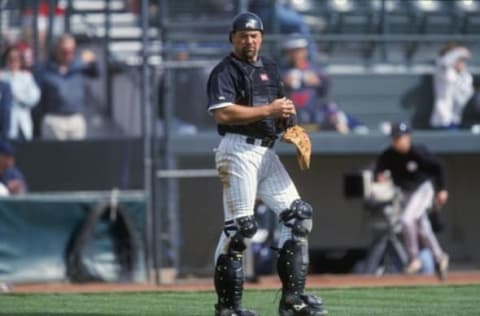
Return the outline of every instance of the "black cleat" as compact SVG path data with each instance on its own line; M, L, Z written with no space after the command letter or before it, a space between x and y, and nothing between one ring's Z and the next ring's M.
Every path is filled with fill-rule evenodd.
M291 295L281 299L279 309L279 316L322 316L327 315L328 311L323 308L323 300L312 295L308 295L302 294L303 295L295 296Z
M236 310L226 307L222 307L218 305L215 305L215 316L257 316L256 312L249 310L240 309Z

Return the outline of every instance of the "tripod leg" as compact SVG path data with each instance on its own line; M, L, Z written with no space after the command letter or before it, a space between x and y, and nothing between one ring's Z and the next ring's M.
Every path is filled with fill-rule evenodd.
M386 250L387 250L388 238L387 236L383 236L376 241L372 246L368 254L366 259L364 272L368 274L376 274L380 266L380 265L384 258Z
M406 251L401 241L399 240L397 236L393 235L390 238L390 240L392 247L400 260L401 260L402 266L405 267L408 262L408 256Z

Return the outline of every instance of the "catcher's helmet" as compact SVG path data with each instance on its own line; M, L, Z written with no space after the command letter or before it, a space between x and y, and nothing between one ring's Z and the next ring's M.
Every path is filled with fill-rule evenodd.
M262 20L256 14L249 12L245 12L239 14L233 19L230 31L230 42L231 40L231 34L237 31L253 30L257 30L263 33L264 29Z

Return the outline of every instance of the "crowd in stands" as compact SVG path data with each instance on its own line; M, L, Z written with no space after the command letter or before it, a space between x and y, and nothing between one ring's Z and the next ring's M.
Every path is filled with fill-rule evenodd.
M2 40L2 69L0 73L0 136L1 140L29 141L35 138L54 140L84 140L88 135L86 118L84 114L87 103L84 86L87 79L100 77L102 67L93 51L78 49L74 35L64 34L64 23L65 8L59 6L55 8L52 31L55 40L48 42L48 1L40 1L38 18L39 54L34 61L32 29L33 11L28 5L22 10L21 32L15 37L4 34ZM342 134L355 133L368 133L370 127L343 109L343 105L331 97L331 89L335 84L318 59L319 49L312 39L312 33L302 15L293 8L292 1L250 0L247 8L256 13L263 19L266 31L283 33L286 37L281 43L281 56L278 60L288 97L292 99L297 107L297 121L313 130L337 131ZM449 130L462 128L462 116L467 105L480 99L473 76L466 65L473 54L467 47L454 43L448 43L439 53L436 59L432 90L433 96L433 107L429 123L431 128ZM192 89L187 95L182 91L190 86L199 86L205 81L207 72L203 69L179 69L175 80L175 128L186 133L197 133L197 124L201 125L209 120L206 114L202 116L188 104L196 90ZM173 60L182 61L190 59L188 46L179 46ZM159 94L158 121L162 125L163 99ZM138 2L126 1L132 12L137 12ZM197 94L194 98L199 102L206 96ZM158 91L163 92L163 83L161 79Z
M38 2L38 41L39 47L37 60L34 59L33 44L33 3L26 1L21 9L21 29L19 34L13 35L7 32L2 34L1 49L0 90L0 196L25 193L28 187L24 175L15 165L15 149L11 142L30 141L35 138L55 140L81 140L87 137L86 124L83 114L86 105L84 83L86 77L96 78L100 73L100 67L95 54L91 50L76 51L76 40L72 35L64 33L63 25L65 10L57 3L54 14L52 35L55 39L50 46L47 40L48 34L48 18L49 1Z
M83 86L86 79L100 77L100 65L93 51L76 52L75 37L63 33L66 9L58 3L53 16L52 36L59 39L51 43L47 41L49 26L49 1L39 1L38 16L38 41L39 47L38 60L34 61L32 28L33 20L32 4L25 4L21 11L21 33L14 38L4 33L2 44L2 72L0 76L2 91L11 90L2 94L2 109L0 113L2 137L15 140L30 140L36 138L57 139L61 140L86 138L87 134L84 112L86 103ZM331 90L335 83L319 62L318 56L322 53L313 40L312 30L290 0L249 0L247 8L261 17L268 33L280 33L286 35L286 39L280 42L281 56L276 56L281 67L287 93L297 106L299 122L309 126L314 130L335 130L343 134L352 132L365 133L369 130L362 120L343 110L343 105L331 97ZM469 48L450 42L438 55L432 90L434 98L431 117L428 123L432 129L462 129L462 115L469 101L480 99L472 76L467 67L468 60L473 55ZM191 109L183 110L187 105L181 100L174 105L179 117L179 126L185 130L195 132L204 125L205 117L201 117L198 122L192 115ZM184 84L202 83L207 75L205 71L179 69L178 72L195 73L182 75ZM127 10L138 13L138 1L125 1ZM182 99L185 94L176 89L174 98ZM182 51L190 60L188 45ZM183 113L188 113L187 119L180 119ZM158 116L161 125L162 112ZM10 102L8 94L13 95ZM160 103L159 112L163 108Z
M354 113L350 113L345 108L351 108L353 104L343 104L332 95L332 89L336 84L326 69L325 65L324 52L313 41L312 31L306 22L303 15L295 9L294 1L284 0L249 0L248 9L261 17L264 22L266 34L279 34L286 35L269 50L267 48L263 53L275 58L282 70L287 93L297 106L299 122L307 126L311 130L335 130L342 134L353 133L366 133L380 126L384 126L386 122L380 121L373 125L370 119ZM455 130L469 128L479 123L472 117L472 112L480 113L474 103L479 99L475 81L467 65L469 59L476 54L464 47L468 54L447 54L452 57L437 57L433 49L429 58L431 67L434 71L432 86L421 92L426 96L433 99L414 106L422 116L419 121L415 118L414 128L429 129ZM174 108L179 112L191 112L191 107L185 106L185 102L176 102ZM399 100L392 100L391 104L385 104L386 109L395 107ZM184 98L184 94L180 92L174 95L179 99ZM190 124L196 124L195 119L190 118L186 121ZM456 43L446 43L446 46L462 46ZM438 120L453 120L453 122L445 122L439 123ZM423 117L428 110L428 117ZM182 110L182 106L190 109ZM444 54L444 48L439 54ZM457 63L456 57L460 58ZM203 81L207 80L204 75Z

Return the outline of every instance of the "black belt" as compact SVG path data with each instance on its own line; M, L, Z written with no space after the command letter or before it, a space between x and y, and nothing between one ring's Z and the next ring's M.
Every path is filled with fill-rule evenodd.
M246 139L246 143L254 145L258 145L264 147L271 148L274 146L275 142L275 138L267 137L261 139L252 137L247 137Z

